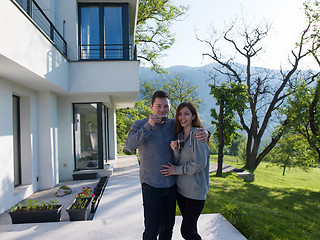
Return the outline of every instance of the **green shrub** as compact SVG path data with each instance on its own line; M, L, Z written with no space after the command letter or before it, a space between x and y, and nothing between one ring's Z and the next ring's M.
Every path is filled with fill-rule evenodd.
M236 204L225 204L221 209L221 214L240 232L249 240L271 240L275 239L275 238L267 226L262 228L256 228L253 220L245 211L240 209L240 207Z

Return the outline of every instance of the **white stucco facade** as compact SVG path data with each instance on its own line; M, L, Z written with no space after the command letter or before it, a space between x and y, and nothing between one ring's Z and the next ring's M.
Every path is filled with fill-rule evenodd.
M95 0L40 0L36 1L67 42L68 55L64 56L54 45L54 44L14 0L2 0L0 4L0 36L0 112L1 116L0 123L0 182L1 186L0 197L0 214L36 191L53 187L61 181L72 179L72 175L75 169L74 131L73 127L74 121L73 104L97 102L102 103L107 109L107 133L108 155L109 159L116 158L116 127L115 108L132 107L139 92L139 62L135 60L101 61L79 61L78 56L78 2L95 3L99 2L128 3L129 9L129 37L133 42L138 4L137 0L118 1L114 0L105 1ZM13 96L19 97L20 147L14 144ZM20 184L15 186L15 153L19 149L21 167L20 168L21 177Z

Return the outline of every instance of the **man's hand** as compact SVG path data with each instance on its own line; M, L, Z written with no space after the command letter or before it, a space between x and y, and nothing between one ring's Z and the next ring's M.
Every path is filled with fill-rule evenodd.
M209 136L209 134L207 130L203 128L199 128L196 133L196 137L198 141L203 142L207 140Z
M161 123L162 121L162 116L160 115L149 115L148 123L152 126L153 126L157 123Z

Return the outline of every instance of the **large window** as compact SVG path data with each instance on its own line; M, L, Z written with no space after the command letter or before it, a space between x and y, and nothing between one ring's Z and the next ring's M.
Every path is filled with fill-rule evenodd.
M107 108L101 103L81 103L77 104L74 104L73 110L74 112L74 138L75 148L75 170L92 169L102 169L104 166L104 162L108 157L108 140L107 133L108 135L107 122L107 114L106 116Z
M80 59L107 60L125 60L129 59L129 51L131 48L129 45L129 31L128 8L128 4L79 4L79 55Z

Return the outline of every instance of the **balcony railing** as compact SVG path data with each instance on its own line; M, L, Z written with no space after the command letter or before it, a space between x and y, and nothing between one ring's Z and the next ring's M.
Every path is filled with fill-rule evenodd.
M57 30L53 24L46 15L40 7L36 2L35 0L15 0L21 7L33 20L38 26L52 41L58 50L66 57L67 57L67 44L63 37L61 35Z
M137 60L136 47L135 45L129 44L107 44L103 45L95 44L83 44L79 46L79 56L81 60Z

